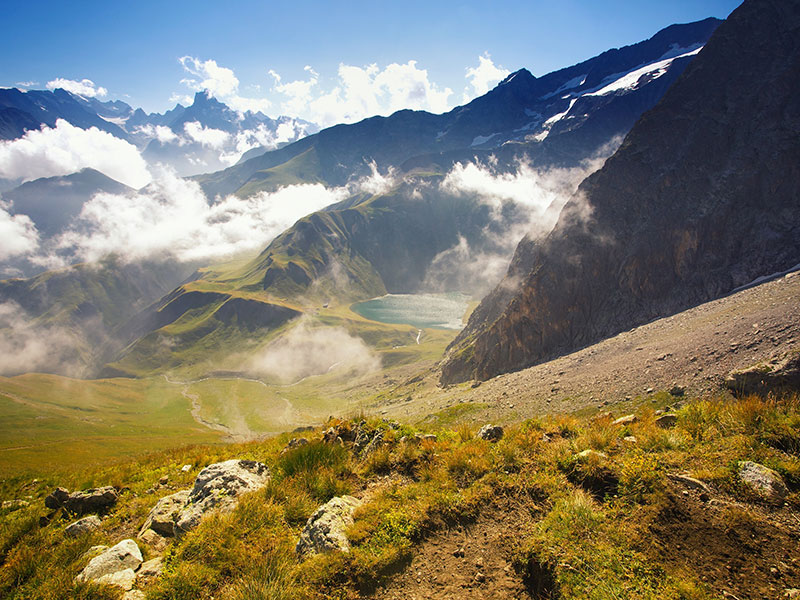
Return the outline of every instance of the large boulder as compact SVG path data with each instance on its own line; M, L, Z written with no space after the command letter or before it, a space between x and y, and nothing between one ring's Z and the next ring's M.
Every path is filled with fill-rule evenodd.
M140 531L139 538L149 529L151 529L161 536L170 537L174 535L174 525L178 516L188 503L191 490L186 489L161 498L148 515L146 520Z
M131 539L126 539L91 559L88 564L75 579L80 582L98 581L102 583L110 583L116 585L130 578L119 575L119 581L112 577L107 577L130 569L132 574L141 565L143 560L141 552L135 541ZM105 576L105 580L99 581Z
M353 523L353 514L355 510L362 502L353 496L343 496L334 498L319 508L309 519L296 546L296 554L301 555L315 553L322 553L336 550L346 552L351 548L345 533L347 527Z
M45 507L53 509L63 508L68 512L79 516L84 514L105 511L116 503L118 499L118 492L113 486L105 486L104 487L88 489L83 491L70 493L64 488L59 487L45 498Z
M176 516L174 530L177 535L195 529L205 514L212 510L232 510L236 505L241 494L263 488L270 479L268 467L262 463L254 461L234 459L210 465L200 472L189 495L187 503Z
M66 527L64 531L65 535L69 537L77 537L91 532L97 529L101 526L101 521L97 516L92 515L74 522Z
M780 474L765 466L751 461L741 461L739 464L739 477L746 486L769 502L778 505L782 505L788 493L786 486Z
M737 395L762 394L772 391L779 391L789 389L800 389L800 352L795 351L782 357L777 357L765 362L745 368L731 371L725 379L724 384L731 392Z

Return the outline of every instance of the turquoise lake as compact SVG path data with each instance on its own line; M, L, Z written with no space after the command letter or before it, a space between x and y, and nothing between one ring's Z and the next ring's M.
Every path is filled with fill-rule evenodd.
M354 304L350 307L354 312L370 320L392 324L406 324L419 328L463 329L462 318L468 308L469 296L456 292L450 293L426 294L391 294Z

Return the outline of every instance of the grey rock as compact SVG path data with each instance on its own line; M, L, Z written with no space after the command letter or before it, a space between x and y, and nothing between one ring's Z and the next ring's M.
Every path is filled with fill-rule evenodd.
M136 570L142 563L142 555L135 541L131 539L126 539L91 559L89 563L75 579L81 582L95 581L104 576L120 572L127 569Z
M137 576L133 569L128 568L115 572L104 575L94 580L96 583L114 586L122 588L124 590L131 591L136 581Z
M186 489L161 498L148 515L140 531L139 537L149 529L153 530L156 534L167 537L174 536L174 524L179 514L186 506L189 500L191 490Z
M167 543L165 537L160 535L150 528L138 534L137 538L156 552L160 553L166 549Z
M741 461L739 464L739 477L748 487L769 502L775 504L782 505L788 493L786 486L781 476L773 470L760 464L750 461Z
M55 510L61 508L69 497L69 492L65 488L59 487L50 494L44 500L45 507Z
M634 436L626 436L623 438L623 442L630 444L637 444L638 442L637 438Z
M105 486L100 488L94 488L78 492L72 492L63 504L63 508L67 511L74 514L79 515L106 510L117 503L118 498L118 494L115 488L111 486Z
M770 391L778 391L786 389L795 389L800 388L800 352L795 351L769 361L741 369L731 371L724 380L724 386L737 395L764 394Z
M238 502L238 495L263 488L270 479L268 466L255 461L234 459L210 465L200 472L189 496L187 505L176 516L174 529L176 534L183 533L195 528L206 513L212 510L232 511Z
M664 429L673 428L677 423L677 415L673 413L668 413L658 416L655 420L655 424L659 427Z
M635 414L631 414L620 417L613 421L613 425L626 425L634 423L638 421L638 419Z
M500 440L504 434L504 429L500 426L495 426L491 424L486 424L478 431L477 437L491 442L495 442Z
M290 450L309 444L308 438L302 437L300 438L292 438L283 449L281 452L282 455Z
M101 520L96 515L92 515L74 522L66 527L64 531L65 535L69 537L77 537L91 532L97 529L101 526Z
M577 459L586 460L593 458L600 460L608 458L606 454L592 449L586 449L576 454Z
M302 532L296 547L296 554L301 555L312 553L322 553L336 550L346 552L351 548L345 533L347 527L353 523L353 514L355 510L362 502L356 498L351 496L334 497L327 503L319 508L309 519Z
M677 385L674 385L670 388L669 393L673 396L683 396L685 393L685 389L683 386L679 385L675 384Z
M163 569L163 560L161 557L157 557L143 563L137 572L137 578L144 581L154 579L159 577Z

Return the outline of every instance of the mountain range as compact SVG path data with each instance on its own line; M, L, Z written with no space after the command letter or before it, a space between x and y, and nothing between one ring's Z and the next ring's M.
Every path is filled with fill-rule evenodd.
M279 147L318 130L316 126L303 120L284 116L273 119L260 112L238 112L214 98L206 91L197 92L191 105L185 107L179 104L164 113L147 113L140 108L135 109L121 100L107 101L84 97L63 89L47 90L24 90L9 88L0 90L0 140L13 140L23 137L26 131L55 126L60 119L82 129L96 128L135 145L150 165L165 164L183 176L216 170L236 163L248 150L264 151Z
M797 184L800 178L800 103L796 92L800 74L800 4L766 1L745 3L734 11L660 102L637 122L619 149L600 170L587 178L564 208L553 231L541 238L526 237L518 246L504 281L482 302L451 347L441 375L444 382L489 377L540 362L649 321L719 297L764 276L793 268L800 260L800 207Z
M207 268L151 305L118 329L127 348L118 355L105 355L114 373L140 374L152 369L154 355L163 369L177 365L197 347L212 348L222 353L275 329L281 322L328 302L350 302L388 293L459 289L480 294L475 277L445 274L462 266L441 261L466 248L462 263L473 263L489 254L501 262L508 259L522 227L547 232L545 221L558 214L559 202L549 206L550 218L539 212L532 221L531 212L509 198L502 201L499 214L478 193L448 189L444 184L455 165L473 162L497 177L514 173L523 162L543 171L584 166L589 158L609 155L643 113L654 106L696 57L721 22L709 19L695 23L668 27L645 42L607 52L571 67L537 78L524 69L512 74L486 95L442 115L410 111L332 127L219 172L195 177L210 198L230 194L244 196L298 182L352 186L352 197L301 220L269 244L257 257L223 269ZM171 118L175 129L202 118L211 127L224 127L224 107L206 94L198 94L191 109L178 110ZM356 179L377 172L391 172L390 185L379 191L358 190ZM122 105L105 107L128 119ZM524 244L519 247L511 271L525 253ZM472 322L461 338L474 340ZM231 311L234 303L246 301L246 310ZM484 304L474 314L485 314Z

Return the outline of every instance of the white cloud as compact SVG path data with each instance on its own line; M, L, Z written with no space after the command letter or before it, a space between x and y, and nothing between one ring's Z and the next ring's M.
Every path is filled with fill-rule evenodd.
M185 79L181 81L195 91L208 90L215 97L227 97L236 94L238 90L239 81L232 70L218 65L215 60L202 61L194 57L184 56L178 60L186 71L198 79Z
M28 130L23 137L13 140L0 142L0 178L31 180L42 177L71 174L89 166L129 186L137 188L147 184L152 179L146 164L135 146L95 127L85 130L74 126L65 120L59 119L54 128L45 127L40 130Z
M578 168L538 170L526 162L519 162L513 172L499 172L491 163L487 165L471 163L455 165L440 184L440 191L446 194L471 196L486 204L491 210L491 224L484 230L480 244L472 246L463 238L455 245L436 256L426 273L425 288L436 291L459 289L466 292L484 294L500 281L508 266L508 262L520 239L527 234L535 236L543 235L552 230L565 203L573 197L580 182L591 173L601 167L605 159L620 143L616 139L600 151L597 156L583 162ZM510 207L513 202L513 219L509 222L506 207Z
M262 147L268 150L274 149L281 145L300 138L306 135L308 125L293 119L280 123L273 133L263 122L255 129L239 131L235 137L235 149L220 154L220 160L227 165L232 165L239 161L243 154L253 148Z
M297 185L285 187L273 193L262 192L246 199L230 196L212 203L208 201L197 183L182 179L170 173L164 173L149 186L133 196L99 193L85 204L74 228L60 236L47 254L36 259L40 263L52 266L62 257L61 262L73 260L96 261L113 252L128 261L169 258L184 262L216 260L249 251L257 251L301 217L343 199L350 191L344 188L328 189L320 184Z
M31 219L26 215L11 215L0 206L0 261L34 252L38 246L38 233Z
M133 132L157 139L160 143L176 143L179 145L185 145L187 142L168 127L160 125L154 126L150 124L137 127Z
M60 88L64 89L69 92L79 95L86 98L103 97L107 95L107 90L102 87L96 86L94 82L88 79L83 79L79 81L60 78L56 78L46 84L47 89L52 90Z
M485 94L496 84L510 74L509 70L495 65L487 51L484 55L479 56L479 63L477 67L471 67L466 70L466 77L472 87L472 92L471 97L465 92L465 102L472 98Z
M252 112L265 111L271 106L271 102L264 98L248 98L239 95L239 81L233 70L226 67L219 66L215 60L211 59L203 61L197 58L189 56L185 56L178 59L182 66L192 77L180 81L196 92L207 90L215 98L225 103L233 109L239 112L252 111ZM182 99L184 103L191 104L190 98L173 95L173 99Z
M76 355L76 348L80 344L71 333L62 328L40 325L33 321L18 304L12 302L0 303L0 375L10 376L22 373L47 371L72 376L79 376L83 374L84 369Z
M450 109L449 98L453 91L448 88L442 89L429 79L427 70L418 68L416 61L411 60L404 64L392 63L381 70L376 63L363 67L339 64L337 85L328 91L322 91L319 82L319 76L310 66L305 69L309 74L308 79L283 83L279 74L269 71L276 81L273 90L286 97L280 108L283 113L304 118L325 127L338 123L350 123L375 115L387 115L402 109L426 110L437 113Z
M260 375L273 377L285 383L295 382L305 377L324 374L330 372L348 373L354 375L366 374L380 368L380 361L361 338L351 336L343 328L325 327L311 328L306 321L302 321L296 326L258 353L245 368Z
M184 123L184 132L194 141L211 148L218 150L222 149L230 137L230 134L224 131L203 126L198 121Z

